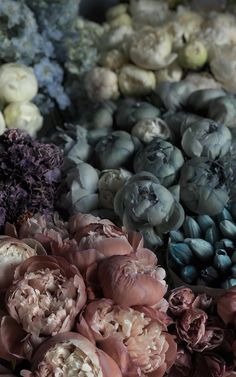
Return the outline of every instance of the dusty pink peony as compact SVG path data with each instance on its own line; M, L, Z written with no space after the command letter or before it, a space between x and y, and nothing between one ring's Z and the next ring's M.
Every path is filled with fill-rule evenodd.
M127 256L114 256L101 261L98 268L98 279L103 291L104 297L112 299L115 303L129 307L137 305L151 306L157 304L162 299L166 292L167 288L165 280L166 275L164 269L157 266L157 259L154 253L147 249L140 249L137 252Z
M103 299L92 302L87 306L78 326L78 331L82 333L92 341L96 341L98 345L114 359L121 369L123 377L134 376L149 376L162 377L167 369L172 365L175 359L177 346L172 337L166 331L166 326L161 322L156 314L155 310L149 308L146 312L141 309L126 308L116 305L110 300Z
M218 298L217 303L217 310L218 314L224 322L224 323L228 324L232 324L236 329L236 287L230 289L220 297Z
M15 238L4 236L0 236L0 290L5 290L9 287L13 280L15 268L22 262L29 258L38 254L46 254L45 250L36 246L38 245L31 240L19 240Z
M59 334L51 338L42 344L35 353L33 360L33 368L32 372L28 371L22 371L21 375L25 377L52 377L56 376L65 377L122 377L121 371L113 359L109 357L106 353L99 349L91 342L80 334L68 332L67 333Z
M25 331L28 336L27 341L32 344L32 349L46 338L61 332L65 332L71 330L74 324L76 316L81 310L86 302L86 294L84 281L77 268L67 262L64 258L48 256L34 256L21 263L15 270L14 282L7 292L6 297L6 307L11 319L15 321L19 328L19 332ZM11 333L11 327L7 324L2 324L2 331L9 331L9 342L12 342Z
M135 249L143 247L143 240L140 234L136 233L134 238L134 232L129 234L125 231L114 224L111 221L98 218L91 215L83 214L77 214L70 219L69 224L69 229L72 235L77 241L79 250L95 249L106 257L114 255L126 255L131 253Z
M43 215L37 214L23 222L19 230L19 238L33 238L39 241L47 250L49 253L51 250L52 244L61 244L63 240L69 238L68 228L68 224L59 219L58 213L55 213L53 219L49 220ZM8 232L12 231L12 227L8 225L6 229Z

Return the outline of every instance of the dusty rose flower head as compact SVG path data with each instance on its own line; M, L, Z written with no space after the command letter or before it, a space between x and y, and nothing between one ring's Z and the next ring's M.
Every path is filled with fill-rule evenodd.
M8 290L6 296L6 307L12 319L14 319L21 329L31 336L32 343L36 342L39 343L43 341L45 337L51 336L61 332L69 331L74 325L75 318L83 307L86 301L86 296L85 285L82 277L76 267L68 263L64 258L47 256L34 256L21 263L15 270L15 279L12 285Z
M32 247L27 244L27 240L24 242L14 238L10 237L6 237L2 236L0 239L0 290L4 290L8 288L12 282L14 275L15 268L22 262L29 258L38 254L37 248L32 245Z
M114 304L112 300L102 299L88 304L81 322L78 326L78 330L87 335L91 340L94 339L101 348L106 352L116 361L120 368L124 377L133 376L163 376L166 370L171 366L175 359L176 353L176 344L171 336L165 331L166 327L157 318L155 310L142 311L142 309L125 308Z
M21 224L19 231L19 238L33 238L37 240L49 251L51 250L51 244L54 243L58 244L62 243L62 240L69 237L69 234L67 228L67 223L66 223L59 219L58 213L55 213L53 219L48 220L45 215L36 214L32 217L29 218Z
M186 342L188 349L199 352L201 352L204 350L211 350L219 346L223 342L224 336L224 331L221 327L215 326L209 322L209 324L207 323L208 317L204 311L200 309L193 308L185 311L183 315L177 320L176 325L177 332L180 339Z
M185 287L181 287L174 290L171 294L168 301L169 301L169 309L171 313L177 316L177 315L181 315L183 312L191 307L195 299L195 295L191 289Z
M234 287L229 290L220 297L219 298L217 302L217 310L218 314L224 322L224 323L229 324L227 323L233 324L236 329L236 287Z
M25 377L45 377L60 376L64 377L68 376L73 377L122 377L120 369L117 365L106 353L99 349L91 342L80 334L68 332L67 333L59 334L43 343L36 352L33 361L33 372L24 371L20 374Z
M98 218L91 215L82 214L78 214L73 216L69 222L69 227L70 231L74 236L78 244L79 250L92 249L96 249L107 257L114 255L123 255L130 254L133 250L133 245L130 241L129 234L120 228L116 226L111 221ZM136 239L138 239L139 247L143 246L142 236L136 235Z
M125 256L113 256L104 260L99 264L98 271L98 278L103 291L104 297L112 299L115 303L129 307L137 305L144 305L151 306L157 304L162 299L166 292L167 288L165 280L165 270L162 268L157 266L157 259L154 253L147 249L140 249L135 253Z

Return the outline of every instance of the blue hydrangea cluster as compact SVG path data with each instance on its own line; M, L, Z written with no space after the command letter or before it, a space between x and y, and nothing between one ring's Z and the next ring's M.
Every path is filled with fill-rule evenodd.
M56 40L59 44L64 35L65 27L71 20L71 13L75 19L78 13L78 8L79 0L71 0L68 8L68 1L53 1L48 2L44 1L10 0L5 0L0 2L0 42L1 46L0 55L0 61L4 63L13 61L20 62L33 67L39 83L40 92L35 101L40 108L42 113L48 113L56 105L63 111L70 103L69 97L65 92L63 85L64 74L63 67L58 61L57 47ZM67 7L68 12L64 12ZM59 17L62 13L64 17ZM73 12L69 12L70 8Z

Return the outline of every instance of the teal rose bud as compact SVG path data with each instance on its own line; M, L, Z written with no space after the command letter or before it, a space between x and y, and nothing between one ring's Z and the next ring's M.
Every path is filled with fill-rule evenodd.
M95 155L99 164L99 166L102 170L107 169L112 169L121 167L128 163L132 158L134 154L141 145L140 141L135 137L124 131L114 131L105 137L100 140L97 144L95 148Z
M229 199L228 188L227 190L226 184L227 178L225 174L223 165L221 165L219 161L213 161L203 157L195 158L186 162L181 170L180 181L180 188L181 186L180 195L181 199L188 209L198 214L206 214L211 216L220 213L228 203Z
M149 119L154 119L160 115L160 110L156 107L147 102L134 100L135 99L125 98L127 99L121 100L115 113L115 118L116 124L118 128L123 130L130 131L133 126L138 122L142 120Z
M203 119L202 121L198 121L191 124L185 131L182 136L182 142L181 142L184 152L190 157L199 157L203 156L208 158L215 159L219 157L222 157L228 153L230 149L231 143L232 138L231 133L227 127L221 124L214 122L213 120Z
M192 83L185 81L174 82L170 82L166 81L159 84L159 85L155 90L153 96L153 102L158 106L164 106L168 110L175 111L182 108L186 105L188 98L196 89L196 88Z
M221 89L200 89L190 94L189 98L187 100L187 107L193 111L199 113L197 112L203 113L208 110L209 103L213 100L226 95L226 93Z
M173 184L181 167L182 167L184 163L184 159L181 151L176 147L169 142L159 138L155 138L144 148L139 150L135 156L134 161L134 168L135 172L148 171L157 177L163 186L168 187Z
M227 250L221 249L217 249L219 250L216 250L213 263L214 263L214 267L219 271L223 273L227 272L231 266L232 264L231 260L229 256L226 251Z
M132 176L117 193L114 200L114 207L115 211L119 216L126 228L132 230L138 230L142 231L143 226L148 225L159 235L180 228L184 220L184 212L182 207L169 190L160 184L160 181L153 175L147 172L143 172Z
M236 126L236 98L232 95L228 95L214 99L209 102L209 104L207 112L207 117L216 121L217 122L221 123L230 128L235 128Z

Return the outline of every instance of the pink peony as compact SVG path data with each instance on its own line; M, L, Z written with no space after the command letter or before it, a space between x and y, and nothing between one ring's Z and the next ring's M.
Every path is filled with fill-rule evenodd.
M0 239L0 290L5 290L9 287L12 282L14 275L15 268L22 262L29 258L38 254L47 253L42 248L38 248L35 243L24 240L25 242L19 240L14 238L5 236L1 236Z
M156 314L155 310L148 309L147 311L137 308L125 308L114 304L111 300L102 299L91 303L86 308L80 323L78 325L78 331L82 333L92 341L96 341L99 347L109 354L116 362L119 366L124 377L129 376L135 377L142 376L149 376L162 377L166 370L170 368L174 361L176 356L176 344L173 338L166 331L166 326L161 322Z
M137 305L151 306L157 304L162 299L166 292L167 288L165 280L165 270L162 268L157 266L157 259L154 253L147 249L140 249L135 253L125 256L114 256L101 261L98 268L98 278L103 291L104 297L112 299L115 303L129 307Z
M67 333L59 334L46 341L39 347L34 356L33 361L33 371L22 371L21 374L24 377L68 376L75 377L79 376L84 377L122 377L121 371L117 365L106 353L99 349L91 342L80 334L68 332Z
M43 256L34 256L21 263L15 270L15 279L12 285L8 290L6 296L6 306L11 319L18 325L20 334L24 331L28 336L26 341L32 345L32 349L43 341L47 337L71 330L73 326L76 317L86 303L86 296L85 285L82 277L76 267L70 264L61 257ZM11 326L5 321L1 326L1 331L9 332L8 340L11 344L13 337L17 335L12 333Z

